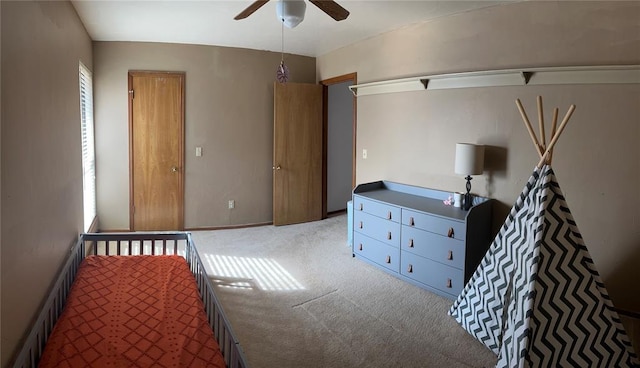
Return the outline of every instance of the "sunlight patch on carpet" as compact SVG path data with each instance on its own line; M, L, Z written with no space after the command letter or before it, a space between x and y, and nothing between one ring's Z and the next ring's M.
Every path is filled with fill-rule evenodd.
M210 268L211 272L209 276L214 279L218 277L228 280L219 286L242 289L252 289L252 284L261 290L270 291L288 291L303 290L306 288L301 284L285 269L274 259L266 258L244 257L204 254L205 258ZM229 282L229 279L236 280Z

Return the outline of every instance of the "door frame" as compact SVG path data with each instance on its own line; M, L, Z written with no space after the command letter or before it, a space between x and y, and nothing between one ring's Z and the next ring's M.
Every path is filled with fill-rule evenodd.
M127 90L128 104L129 144L129 215L130 223L129 227L130 231L135 231L134 222L134 175L133 171L134 165L133 138L133 103L132 98L134 94L133 89L133 77L141 75L154 75L163 76L170 75L179 77L182 85L182 91L180 101L180 130L178 160L180 173L178 187L178 197L179 201L178 216L179 230L184 229L184 199L185 195L184 186L185 167L184 169L185 155L185 86L186 72L166 71L138 70L128 70L128 86Z
M327 218L327 181L328 133L328 86L349 81L352 81L355 86L357 83L357 72L351 73L323 80L319 82L323 87L323 147L322 158L323 162L322 167L323 187L322 200L323 204L322 213L323 218ZM357 99L354 94L353 99L352 133L353 131L352 144L352 189L356 184L356 157L357 109Z

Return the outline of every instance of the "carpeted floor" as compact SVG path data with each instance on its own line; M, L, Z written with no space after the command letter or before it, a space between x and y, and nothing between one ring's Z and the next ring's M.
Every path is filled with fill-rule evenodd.
M317 368L448 367L489 367L495 365L495 355L469 335L447 314L451 301L409 284L352 257L351 250L347 245L346 214L317 222L279 227L267 226L242 229L193 232L194 241L216 286L217 292L252 368Z

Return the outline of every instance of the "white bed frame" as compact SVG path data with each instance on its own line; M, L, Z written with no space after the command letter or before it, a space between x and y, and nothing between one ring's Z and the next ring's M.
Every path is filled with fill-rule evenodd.
M244 353L214 292L212 285L194 244L190 232L171 232L149 233L131 232L133 233L116 233L82 234L76 244L71 250L70 256L64 265L24 343L14 362L13 368L37 367L48 338L65 305L68 294L82 260L89 254L108 255L155 255L178 254L185 258L196 281L205 309L209 324L219 345L227 367L232 368L248 368Z

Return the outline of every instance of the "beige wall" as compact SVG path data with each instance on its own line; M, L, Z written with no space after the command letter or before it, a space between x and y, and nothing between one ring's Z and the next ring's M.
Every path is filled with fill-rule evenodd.
M520 98L533 121L537 121L535 101L537 95L543 95L547 122L553 107L559 107L562 117L571 103L578 106L555 151L553 166L584 239L616 306L632 310L640 310L640 193L640 85L582 85L475 88L365 96L358 98L357 152L368 149L368 159L357 158L357 179L359 183L383 179L453 191L464 191L464 179L453 172L455 142L469 142L489 145L485 174L474 177L473 192L499 200L497 221L499 226L539 160L514 103L515 98ZM359 83L416 75L523 67L621 64L640 64L640 2L548 2L544 1L510 4L438 19L379 36L319 57L317 63L318 79L322 80L357 71Z
M94 69L90 39L68 2L0 2L1 46L1 164L0 261L1 365L6 365L83 223L78 80L78 59L94 70L97 136L99 213L103 229L128 229L128 175L127 70L139 69L186 71L186 172L185 225L191 228L271 221L272 80L281 55L267 52L202 46L94 42ZM557 148L554 167L587 244L617 306L640 311L640 217L640 192L636 189L640 176L640 86L601 86L503 87L373 96L358 98L358 150L369 149L368 160L357 159L358 182L386 179L449 190L462 190L464 181L452 172L454 142L469 141L490 145L487 171L474 179L474 192L499 199L501 214L514 202L537 159L512 101L519 96L532 113L536 94L544 95L547 109L559 105L563 113L571 102L579 106ZM529 2L481 10L444 18L377 37L320 57L316 66L318 80L357 71L360 82L423 74L532 66L640 64L640 4L615 2ZM314 58L286 56L295 81L315 82ZM203 146L204 157L195 158L194 147ZM236 210L227 210L227 199L236 199Z
M2 332L2 367L7 364L24 333L30 324L55 275L83 226L81 148L78 69L79 59L91 69L92 63L91 41L71 4L67 2L11 2L1 1L2 49L2 127L1 140L2 176L1 228Z
M94 42L95 88L95 115L97 146L97 167L98 213L101 230L129 230L129 185L127 71L132 70L186 71L185 156L185 228L196 228L269 222L272 218L273 85L281 54L271 52L221 47L169 44L114 42ZM315 83L315 58L285 55L285 62L290 69L293 82ZM194 149L199 146L203 148L203 157L196 157ZM228 200L236 200L235 209L228 210Z

